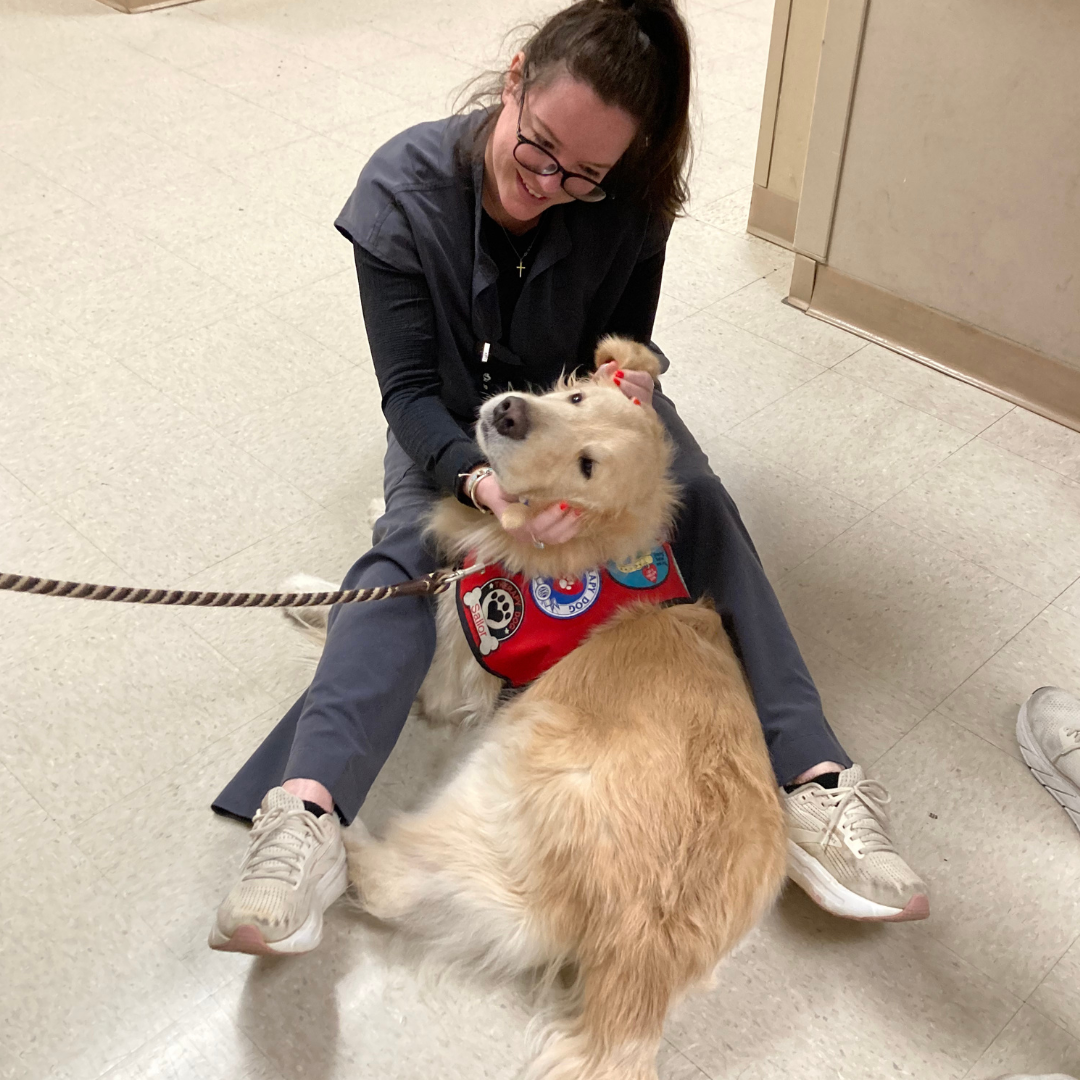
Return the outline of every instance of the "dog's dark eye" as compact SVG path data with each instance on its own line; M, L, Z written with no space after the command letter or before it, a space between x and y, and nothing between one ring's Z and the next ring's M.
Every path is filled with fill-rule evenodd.
M584 455L579 458L579 463L581 471L585 478L587 479L591 478L594 464L594 460Z
M568 400L572 404L580 404L583 400L583 393L577 392L572 394Z

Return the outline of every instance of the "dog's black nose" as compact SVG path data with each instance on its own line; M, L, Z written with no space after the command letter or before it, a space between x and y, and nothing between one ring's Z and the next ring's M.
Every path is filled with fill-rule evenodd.
M524 399L516 396L506 396L494 409L492 415L494 426L499 435L516 440L524 439L528 433L529 427L529 419L527 405Z

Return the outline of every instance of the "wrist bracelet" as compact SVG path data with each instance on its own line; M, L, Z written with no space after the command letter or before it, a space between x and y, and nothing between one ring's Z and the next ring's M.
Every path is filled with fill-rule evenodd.
M484 513L492 514L490 509L477 503L475 497L475 490L480 481L490 476L495 476L495 470L489 466L483 466L471 472L465 482L464 491L467 498L475 508Z

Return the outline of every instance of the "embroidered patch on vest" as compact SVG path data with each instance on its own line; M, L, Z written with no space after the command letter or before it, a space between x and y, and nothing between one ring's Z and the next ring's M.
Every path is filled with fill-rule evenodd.
M515 688L529 684L564 657L626 605L645 602L660 605L689 602L690 596L668 544L640 556L585 572L579 577L552 578L538 577L528 580L495 564L468 575L457 583L457 614L475 657L482 666Z
M580 578L556 578L534 577L529 584L532 597L539 610L554 618L565 619L577 617L589 609L600 595L601 577L597 570L589 570Z
M524 603L521 591L513 581L503 577L496 577L463 595L461 599L471 617L471 622L476 634L475 644L484 657L498 648L500 643L510 638L521 626L524 616Z
M607 563L607 569L614 580L629 588L636 589L651 589L665 583L670 569L670 561L666 548L662 547L622 563L611 562Z

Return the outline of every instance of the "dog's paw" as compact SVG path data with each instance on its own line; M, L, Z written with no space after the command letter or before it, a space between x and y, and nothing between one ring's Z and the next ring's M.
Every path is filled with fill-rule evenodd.
M286 579L279 588L280 592L303 593L333 592L338 590L339 585L310 574L302 573L297 573Z
M660 362L656 355L644 345L632 339L608 335L598 343L594 358L594 366L598 368L607 362L614 362L623 370L646 371L656 381L660 374Z
M368 505L367 512L367 525L369 530L373 529L376 522L386 511L386 507L385 500L381 497L377 497L371 499Z
M285 608L281 609L286 620L320 642L325 639L329 608L324 606L312 607ZM310 593L333 592L338 590L338 585L312 575L300 573L291 576L282 583L278 591L285 593Z

